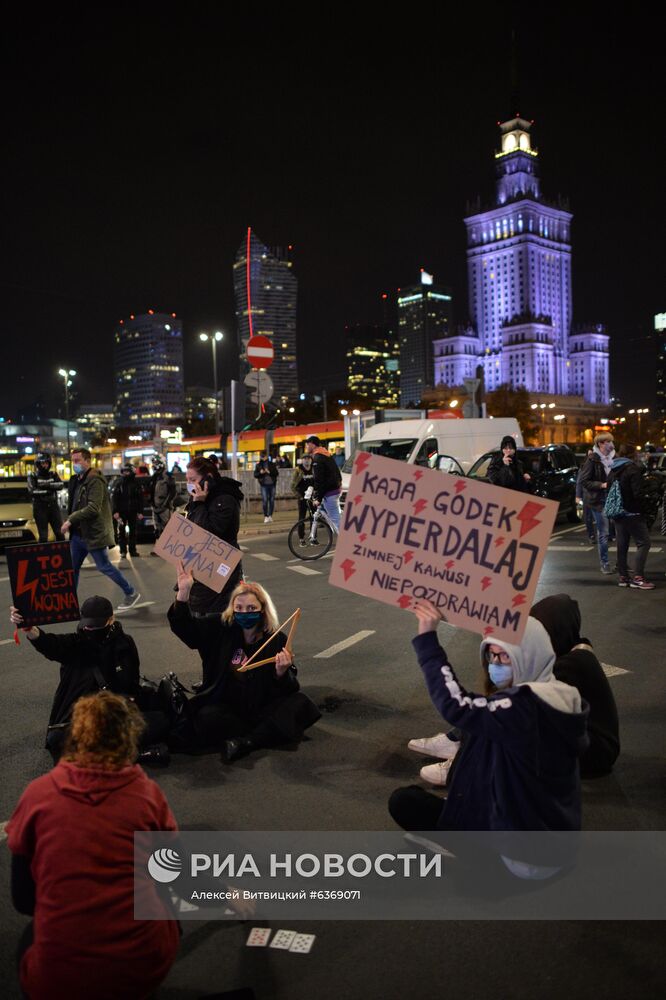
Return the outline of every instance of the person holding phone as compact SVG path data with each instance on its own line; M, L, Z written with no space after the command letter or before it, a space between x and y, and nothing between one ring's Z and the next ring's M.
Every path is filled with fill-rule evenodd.
M516 457L517 448L515 439L507 435L502 439L499 454L494 455L488 469L488 481L493 484L504 488L522 491L529 491L531 476L525 471L521 462Z
M187 465L186 476L187 489L190 499L185 511L189 520L233 546L238 547L238 533L240 525L240 506L243 496L240 483L228 477L221 477L209 460L199 457L194 459ZM242 565L240 562L228 579L224 588L219 594L198 581L192 586L189 601L190 608L193 614L200 615L224 611L228 604L231 593L242 578Z

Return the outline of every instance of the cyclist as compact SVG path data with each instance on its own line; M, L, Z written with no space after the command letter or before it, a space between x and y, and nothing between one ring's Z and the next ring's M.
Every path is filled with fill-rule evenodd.
M313 435L306 439L305 444L306 454L313 457L313 502L316 507L321 506L334 527L335 531L339 533L340 517L341 513L339 500L342 481L340 471L334 459L317 436Z

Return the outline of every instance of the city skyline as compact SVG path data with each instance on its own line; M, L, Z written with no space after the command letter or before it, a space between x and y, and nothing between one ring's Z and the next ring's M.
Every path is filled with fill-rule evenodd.
M17 94L8 111L7 202L8 262L2 275L6 361L17 377L3 390L0 415L10 415L42 393L52 410L62 403L57 368L70 365L79 372L75 387L84 403L111 397L113 329L121 317L169 307L183 321L186 382L208 385L210 358L197 339L200 331L221 329L220 383L236 360L233 286L229 274L240 236L250 225L268 246L292 244L294 268L299 278L299 381L306 390L345 384L344 326L383 321L382 299L423 267L452 288L455 303L466 303L465 230L466 205L493 192L487 157L496 142L496 122L519 112L535 120L536 145L548 152L542 171L545 191L568 194L575 218L573 292L577 320L606 322L611 341L611 390L638 406L644 374L628 341L652 329L652 316L664 310L664 195L659 174L657 110L663 85L655 40L582 18L574 36L559 24L518 31L519 108L510 57L510 26L500 18L470 32L462 25L447 25L458 42L443 65L432 40L412 60L403 49L405 73L391 74L395 38L383 45L360 34L345 74L340 77L335 34L310 55L287 45L272 53L270 24L253 45L258 72L246 78L242 103L235 98L243 60L229 38L220 43L212 15L179 35L138 17L134 34L126 34L122 18L113 19L92 54L66 22L31 29L10 62ZM177 53L167 75L158 72L165 53ZM24 56L27 45L32 55L30 74Z

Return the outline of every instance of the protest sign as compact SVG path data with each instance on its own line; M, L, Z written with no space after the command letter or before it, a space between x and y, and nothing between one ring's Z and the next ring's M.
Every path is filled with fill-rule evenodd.
M558 503L459 476L450 475L362 452L356 456L329 581L336 586L408 610L418 599L431 601L451 624L516 644L522 637L557 511Z
M6 548L7 564L14 605L22 616L26 627L78 620L80 617L69 543L64 541Z
M242 558L241 551L177 513L173 513L155 546L155 552L168 562L176 566L181 562L185 569L192 572L193 578L218 593L223 590L231 574Z

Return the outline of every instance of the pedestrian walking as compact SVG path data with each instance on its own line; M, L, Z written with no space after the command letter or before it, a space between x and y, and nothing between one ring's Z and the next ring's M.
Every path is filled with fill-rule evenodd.
M508 435L502 439L499 453L493 456L488 468L488 481L495 485L505 488L520 491L527 491L532 478L524 469L522 463L516 456L517 448L515 439Z
M264 518L264 523L272 523L275 501L276 483L279 475L277 466L266 452L261 452L260 461L255 465L254 476L259 482L261 489Z
M321 505L338 532L341 513L339 500L342 480L340 470L333 458L317 436L313 435L306 439L305 444L306 454L312 456L313 462L313 503L317 506Z
M613 437L609 432L603 432L595 436L593 450L586 460L578 475L583 492L584 502L591 511L594 519L601 573L609 575L616 571L610 566L608 549L609 533L609 522L604 512L604 508L608 486L608 479L615 456Z
M594 516L592 511L585 499L581 476L584 463L579 469L576 481L576 500L582 502L583 514L583 520L589 540L596 545L596 536ZM594 452L590 449L587 454L587 458L593 457Z
M34 471L28 474L27 481L28 489L32 497L33 511L33 516L38 529L40 542L46 542L48 538L49 525L53 531L56 541L64 541L62 530L62 519L58 496L64 486L58 474L51 470L51 456L47 453L41 452L35 457Z
M186 509L188 519L237 548L240 523L240 506L243 496L240 483L226 476L219 476L206 458L195 458L188 464L186 474L187 488L191 498ZM206 614L223 611L227 607L230 595L242 578L242 563L239 563L230 576L224 588L219 594L198 581L192 587L189 601L191 610L195 614Z
M75 583L77 589L81 566L87 554L90 554L98 570L118 585L123 591L124 599L117 607L118 612L128 610L140 600L140 594L109 560L108 548L114 545L113 522L109 493L103 475L91 465L92 457L89 449L77 448L71 453L72 465L74 473L68 484L68 518L62 525L63 532L69 531L71 552Z
M651 543L646 516L647 492L644 471L636 461L637 448L631 444L623 444L613 462L608 482L608 491L617 482L620 492L622 512L614 515L617 544L617 565L619 576L619 586L642 590L653 590L655 585L645 579L644 575L646 562ZM633 573L628 565L628 550L632 538L636 545L636 555Z
M129 555L138 559L139 555L136 546L137 522L143 520L144 497L142 484L137 479L134 466L127 462L121 469L121 476L113 488L111 498L113 517L117 524L117 535L121 558L126 558L129 544Z

